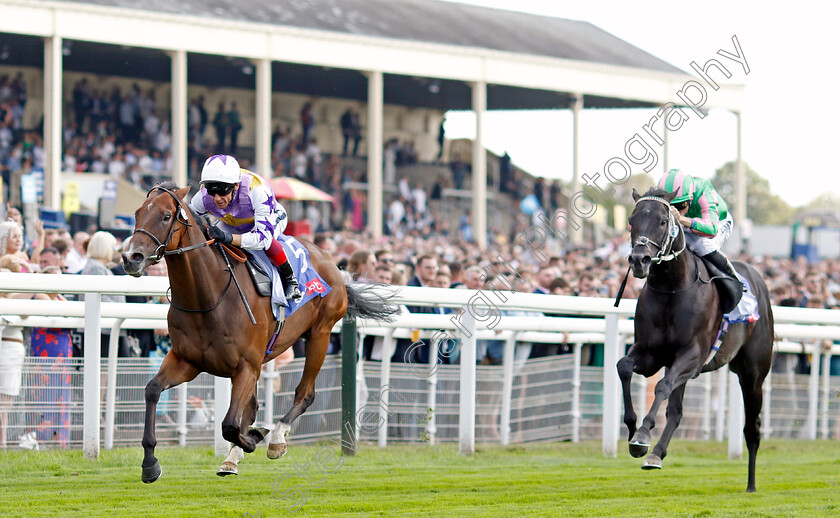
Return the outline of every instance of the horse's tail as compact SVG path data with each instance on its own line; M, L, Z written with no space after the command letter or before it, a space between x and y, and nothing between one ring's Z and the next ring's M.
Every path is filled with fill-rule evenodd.
M382 285L362 283L348 283L345 285L348 301L348 305L347 314L353 317L361 317L381 321L393 321L400 310L398 306L392 305L387 303L388 298L379 291Z

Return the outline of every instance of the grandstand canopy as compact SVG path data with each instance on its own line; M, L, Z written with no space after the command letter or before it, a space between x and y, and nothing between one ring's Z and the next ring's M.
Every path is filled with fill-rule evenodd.
M367 101L368 105L369 226L376 236L381 232L381 189L382 107L384 103L441 110L474 110L480 131L482 112L499 109L572 109L575 113L585 108L652 107L677 101L676 92L694 77L589 23L431 0L180 0L0 0L0 65L44 66L46 79L45 129L50 164L47 168L48 204L55 207L60 195L50 172L60 168L61 113L51 114L50 107L61 104L60 82L55 79L68 70L171 81L172 93L174 177L185 184L186 155L186 84L254 88L257 93L257 169L269 170L271 90ZM477 131L473 155L473 221L480 244L486 237L486 175L481 132ZM738 85L722 85L703 107L740 111L743 89Z
M471 108L469 89L463 82L482 81L488 85L487 109L552 109L569 107L574 93L584 94L584 108L654 106L673 101L675 92L689 77L686 73L589 23L431 0L254 0L244 3L234 0L193 0L174 2L155 0L90 0L76 1L0 0L4 14L0 19L0 45L10 49L2 63L32 66L43 65L43 46L39 40L16 35L47 36L58 34L70 43L64 69L160 80L169 79L169 57L162 51L183 49L189 52L189 83L211 86L249 87L254 85L254 76L242 73L244 59L272 59L274 90L366 100L366 80L358 71L379 70L385 73L385 103L460 111ZM708 101L722 108L738 109L741 89L725 87Z

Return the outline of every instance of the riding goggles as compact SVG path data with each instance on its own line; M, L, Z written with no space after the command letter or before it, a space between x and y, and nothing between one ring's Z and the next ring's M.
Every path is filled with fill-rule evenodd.
M206 182L204 186L207 192L211 196L219 195L221 196L225 196L229 194L234 188L236 184L231 184L220 182Z

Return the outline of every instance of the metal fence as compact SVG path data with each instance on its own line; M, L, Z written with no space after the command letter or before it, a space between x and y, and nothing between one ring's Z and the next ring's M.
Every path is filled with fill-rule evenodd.
M548 440L596 440L602 436L603 367L580 367L577 388L574 354L532 359L517 365L513 378L510 417L510 442L515 443ZM33 446L33 437L40 448L80 448L83 443L83 387L81 358L29 358L25 359L21 393L1 410L8 413L7 439L9 448ZM430 383L409 364L393 364L390 376L387 427L387 441L419 443L436 441L457 442L459 437L459 366L441 365L436 374L433 403L429 403ZM164 391L157 408L157 438L160 445L214 444L214 378L205 372L183 388ZM763 436L779 438L806 438L812 386L810 375L773 372L766 381ZM144 387L159 367L160 359L122 359L118 360L114 428L114 446L139 446L143 431L145 406ZM726 419L727 391L720 383L728 377L709 372L689 382L684 401L684 417L674 437L694 440L723 439ZM339 434L341 417L341 358L329 355L317 379L315 403L295 423L289 438L295 442L310 442ZM503 366L478 366L477 371L476 410L476 441L497 444L500 438ZM266 383L260 382L258 396L260 407L256 423L274 422L290 407L303 367L303 358L277 369L269 390L273 391L273 415L266 414ZM830 376L828 390L820 392L819 437L840 439L840 376ZM360 388L359 413L378 411L381 390L379 362L364 362L364 386ZM632 392L641 419L640 404L652 397L648 390L655 382L634 377ZM378 427L360 426L360 440L377 441ZM101 413L105 411L105 378L103 373ZM657 422L664 423L664 405ZM107 360L102 361L102 372L107 371Z

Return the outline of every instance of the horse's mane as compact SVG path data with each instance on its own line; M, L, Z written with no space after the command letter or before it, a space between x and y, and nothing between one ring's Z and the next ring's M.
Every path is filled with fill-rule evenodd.
M648 196L663 197L668 192L663 189L653 186L655 187L650 187L647 192L646 192L641 196Z
M156 187L160 187L174 192L175 191L179 190L180 188L177 183L172 180L166 180L156 184Z

